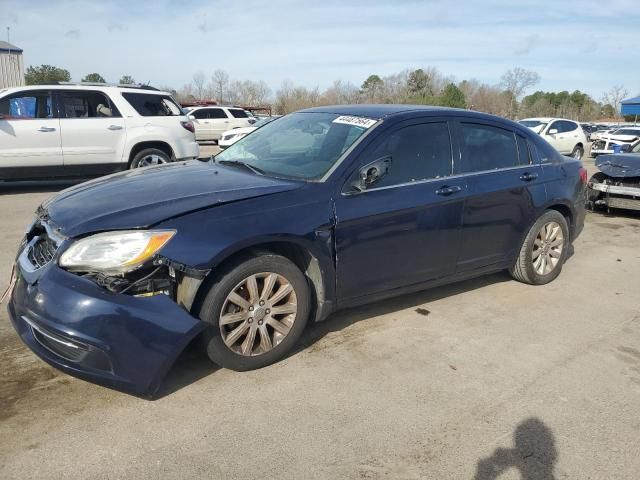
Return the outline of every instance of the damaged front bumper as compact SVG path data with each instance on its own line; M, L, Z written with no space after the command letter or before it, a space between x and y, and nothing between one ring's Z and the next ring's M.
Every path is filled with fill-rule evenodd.
M155 394L168 370L189 342L205 329L207 324L192 316L167 295L135 296L110 292L92 281L61 269L53 262L36 270L30 269L21 256L15 266L15 281L8 305L10 319L24 343L47 363L71 375L122 391L150 398Z
M619 185L604 183L590 182L587 187L593 192L599 192L600 195L590 195L597 199L594 202L595 205L609 208L615 208L632 210L636 210L640 211L640 186L623 185Z

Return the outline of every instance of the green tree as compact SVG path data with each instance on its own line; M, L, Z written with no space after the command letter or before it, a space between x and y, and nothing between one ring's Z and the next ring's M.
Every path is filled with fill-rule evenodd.
M466 101L464 93L453 83L448 83L441 94L438 99L438 103L442 106L457 108L466 108Z
M363 83L361 87L361 92L365 97L367 101L379 101L381 95L384 88L384 81L377 75L373 74L368 77Z
M85 76L81 81L83 82L100 83L106 83L106 80L100 74L96 73L90 73Z
M128 75L123 75L119 81L119 84L124 85L131 85L136 83L134 78L132 76Z
M25 75L25 81L27 85L37 85L50 84L65 81L70 81L71 76L68 70L49 65L42 65L38 66L29 66Z

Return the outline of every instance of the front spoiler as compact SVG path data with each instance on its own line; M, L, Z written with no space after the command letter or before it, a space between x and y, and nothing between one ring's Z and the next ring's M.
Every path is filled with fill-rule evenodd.
M8 305L9 316L16 330L25 344L47 363L71 375L118 390L149 398L153 397L173 363L190 341L206 328L206 324L192 316L167 296L137 297L110 293L92 282L50 264L38 271L38 278L16 266L18 277ZM71 349L65 350L65 343ZM81 350L79 356L73 353Z

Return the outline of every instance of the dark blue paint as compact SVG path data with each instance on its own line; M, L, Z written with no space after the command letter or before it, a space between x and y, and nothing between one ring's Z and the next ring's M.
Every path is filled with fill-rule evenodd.
M544 210L551 206L569 214L572 239L581 231L584 221L584 186L579 177L580 162L553 153L540 137L514 122L479 113L460 110L386 105L360 105L310 109L380 119L384 121L360 142L325 182L306 182L275 179L212 163L189 162L128 172L98 179L63 192L42 206L52 222L65 236L78 237L105 230L139 228L171 228L179 232L163 250L162 256L194 268L213 271L230 256L246 249L276 242L296 245L316 258L322 275L324 308L321 319L331 312L329 307L341 308L507 268L513 263L526 232ZM53 264L33 274L23 271L9 305L10 316L24 341L44 360L72 374L116 388L144 395L152 395L170 365L186 344L204 328L204 324L165 296L142 298L108 293L90 281L64 271ZM373 160L363 154L368 146L402 122L417 122L434 118L448 120L452 135L452 163L461 157L455 123L463 119L492 123L517 132L546 154L546 164L536 151L533 164L504 170L475 173L347 195L345 186L359 167ZM80 339L108 355L111 371L97 371L86 365L68 363L39 346L20 316L27 315L50 331ZM444 187L454 187L458 192L445 196L435 193ZM533 181L522 181L522 175L534 175Z

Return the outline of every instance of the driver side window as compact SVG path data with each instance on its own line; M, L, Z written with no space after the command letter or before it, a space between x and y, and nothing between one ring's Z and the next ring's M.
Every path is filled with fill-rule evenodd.
M452 175L452 155L450 135L447 122L433 122L407 126L384 134L384 138L378 139L370 149L363 155L367 163L386 157L391 159L389 166L388 173L369 188L373 189L383 187L405 184L419 181L446 177Z

